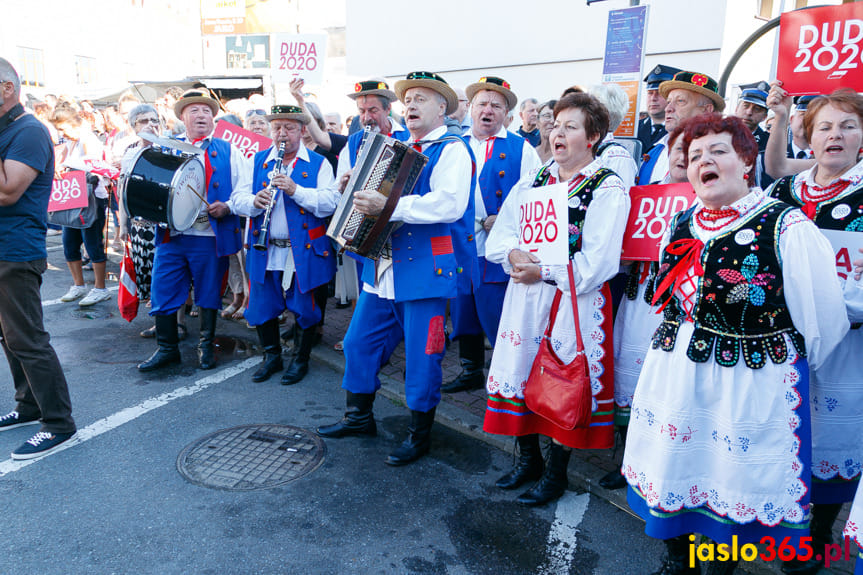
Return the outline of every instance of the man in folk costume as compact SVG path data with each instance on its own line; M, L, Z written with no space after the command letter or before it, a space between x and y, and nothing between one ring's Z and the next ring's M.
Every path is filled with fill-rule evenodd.
M362 126L389 136L400 141L405 141L408 136L407 130L390 116L392 102L397 100L396 95L383 79L374 78L369 80L356 83L353 92L347 95L356 102L358 115ZM344 190L357 159L365 130L356 132L349 137L345 150L340 154L336 174L336 180L340 190ZM362 282L362 271L363 263L369 261L351 252L344 252L356 262L358 280Z
M484 366L485 362L484 333L491 342L495 340L509 276L500 265L485 260L485 242L503 203L515 183L532 171L539 168L541 163L535 149L522 137L507 131L502 125L506 115L519 103L508 82L498 77L483 77L476 83L469 85L465 91L471 103L472 130L465 137L473 152L479 175L478 186L475 191L475 214L469 232L475 239L477 257L473 263L472 280L452 303L453 339L458 339L460 360L462 371L455 379L442 387L442 391L449 393L485 387Z
M224 140L213 137L214 117L219 111L219 103L203 90L189 90L175 103L174 112L184 123L187 132L178 138L200 148L203 152L206 175L206 196L195 224L184 232L160 227L157 232L152 284L151 308L150 315L155 316L158 351L137 367L141 372L148 372L181 361L178 346L177 311L186 301L193 280L195 304L200 308L200 341L198 349L200 369L215 368L214 343L217 314L220 308L223 281L228 269L228 257L242 247L242 232L237 210L243 201L252 202L245 159L242 152Z
M671 80L675 74L682 70L672 67L658 64L644 79L646 86L646 103L648 117L638 122L637 138L642 144L642 153L646 155L667 133L665 126L665 109L667 102L659 92L659 85L666 80Z
M676 128L682 121L701 114L713 112L722 112L725 107L725 102L718 92L718 85L715 80L704 74L688 71L681 71L674 75L673 79L662 82L659 86L659 93L667 102L665 112L665 128L667 132L657 144L650 150L640 168L637 183L639 185L658 183L666 177L669 171L668 152L668 134Z
M386 463L395 466L410 463L428 452L435 409L439 402L445 337L444 322L447 300L456 296L457 263L451 228L463 215L469 203L472 179L472 164L469 149L458 137L446 137L445 116L452 113L458 105L456 94L439 75L426 72L414 72L395 84L396 93L405 106L405 117L411 145L429 158L411 195L399 199L390 220L403 223L391 236L392 260L381 259L376 266L366 265L364 271L364 290L360 297L344 342L346 366L342 387L346 390L346 412L344 418L335 424L318 428L318 433L325 437L377 434L372 410L375 393L380 386L377 374L400 340L404 337L407 369L405 380L406 401L411 413L408 438L386 459ZM383 209L387 198L378 192L365 190L355 194L354 206L363 213L377 216Z
M257 382L266 380L283 368L278 317L287 309L294 313L297 326L300 330L299 345L292 363L281 379L283 386L297 383L305 377L309 368L309 359L315 336L315 327L321 320L323 310L315 304L314 289L332 280L336 266L332 245L326 235L326 217L332 214L338 203L339 194L331 185L333 181L332 169L323 156L307 149L301 142L310 118L298 106L274 106L266 117L270 124L273 146L256 154L253 161L252 190L256 191L253 209L241 215L253 216L247 245L246 267L250 281L250 300L245 316L250 325L255 326L264 352L264 360L252 379ZM266 210L272 201L267 229L262 229ZM284 146L283 155L279 157L280 146Z

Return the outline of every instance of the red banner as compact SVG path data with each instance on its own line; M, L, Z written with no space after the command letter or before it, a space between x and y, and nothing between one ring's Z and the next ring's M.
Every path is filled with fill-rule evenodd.
M53 180L53 187L47 211L52 212L61 211L76 208L86 207L88 203L86 176L85 172L81 171L70 171L60 179Z
M828 94L841 87L850 88L858 92L863 91L863 3L856 2L837 6L828 6L782 13L780 23L780 39L777 78L783 82L783 88L793 95L804 94Z
M673 215L691 206L696 197L692 186L688 183L636 186L630 188L631 207L623 242L621 260L658 261L661 240Z
M242 151L247 158L250 158L259 151L267 149L272 146L272 140L225 121L221 120L216 123L214 136L227 141Z

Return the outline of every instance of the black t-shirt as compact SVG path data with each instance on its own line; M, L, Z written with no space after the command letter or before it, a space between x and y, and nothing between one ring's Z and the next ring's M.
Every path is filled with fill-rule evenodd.
M37 176L15 204L8 206L0 206L0 260L21 262L47 258L45 239L47 224L47 208L52 190L54 171L54 150L49 132L42 123L31 114L26 114L15 121L0 133L0 161L12 160L25 164L38 172Z
M539 146L541 139L539 129L537 128L530 132L524 132L523 127L518 129L517 133L524 138L534 147Z

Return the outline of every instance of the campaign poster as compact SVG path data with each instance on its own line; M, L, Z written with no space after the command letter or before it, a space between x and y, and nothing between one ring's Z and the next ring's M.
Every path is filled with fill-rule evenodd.
M568 240L569 234L568 223L567 184L561 183L531 189L530 194L525 194L521 197L518 210L519 218L519 249L537 256L543 265L566 265L568 261Z
M54 179L52 191L49 201L47 212L53 212L86 207L88 203L86 176L85 171L69 171L60 179Z
M783 88L793 95L808 94L828 94L839 88L850 88L858 92L863 91L863 2L845 4L786 12L781 15L779 38L779 54L777 66L777 78L783 82Z
M220 120L216 124L213 136L227 141L242 151L246 158L252 158L257 152L268 149L272 146L272 140L268 138L244 129L224 120Z
M636 261L658 261L660 244L672 217L678 212L687 209L694 203L696 196L692 186L688 183L635 186L630 188L631 206L623 241L621 259Z

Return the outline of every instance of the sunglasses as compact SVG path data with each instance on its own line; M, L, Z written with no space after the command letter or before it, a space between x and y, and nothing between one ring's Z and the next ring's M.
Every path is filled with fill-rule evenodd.
M266 115L266 111L262 109L251 109L246 111L245 117L248 118L254 115Z

